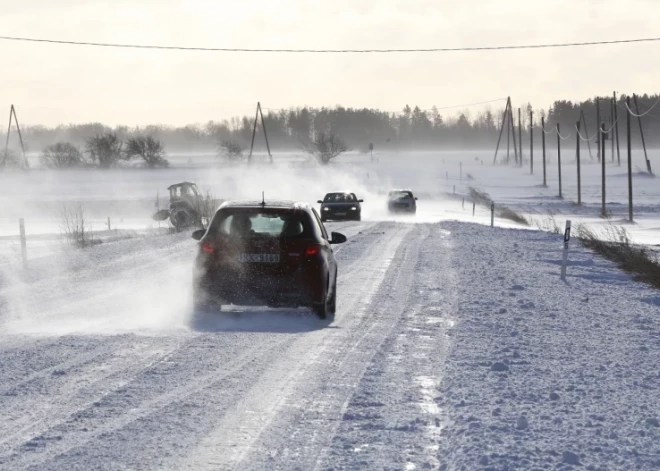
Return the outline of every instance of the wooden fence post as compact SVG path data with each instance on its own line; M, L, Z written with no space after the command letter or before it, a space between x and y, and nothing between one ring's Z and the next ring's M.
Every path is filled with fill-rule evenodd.
M23 267L27 270L27 250L26 241L25 226L24 219L20 217L19 222L20 240L21 244L22 258Z
M494 215L495 205L493 201L491 204L491 227L495 226L494 225Z

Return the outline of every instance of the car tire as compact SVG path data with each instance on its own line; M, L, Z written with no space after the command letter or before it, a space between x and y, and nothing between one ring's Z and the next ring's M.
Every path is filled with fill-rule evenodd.
M331 321L334 320L336 310L337 288L337 275L335 272L334 283L334 287L332 296L328 303L328 312L325 316L331 320Z
M314 305L313 309L316 314L320 319L332 322L334 320L336 305L336 284L335 289L329 299L326 295L325 302L318 304Z
M361 221L361 214L358 214L355 220L357 221Z

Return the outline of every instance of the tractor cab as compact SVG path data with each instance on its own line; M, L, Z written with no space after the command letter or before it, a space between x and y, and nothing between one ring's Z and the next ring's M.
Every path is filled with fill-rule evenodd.
M182 183L175 184L168 187L168 191L170 192L170 204L181 201L186 201L194 204L199 197L200 197L200 193L195 183L185 182L180 182Z

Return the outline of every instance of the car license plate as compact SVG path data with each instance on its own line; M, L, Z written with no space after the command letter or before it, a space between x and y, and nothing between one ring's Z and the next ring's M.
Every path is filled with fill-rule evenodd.
M344 212L338 212L334 214L337 216L344 216L347 214Z
M239 262L244 263L280 263L280 254L257 254L239 253Z

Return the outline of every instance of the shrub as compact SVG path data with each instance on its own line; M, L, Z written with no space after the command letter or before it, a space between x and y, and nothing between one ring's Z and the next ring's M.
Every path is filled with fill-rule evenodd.
M218 145L218 156L228 161L232 161L233 162L242 160L244 158L243 154L244 150L243 146L239 142L232 140L222 140Z
M530 224L527 218L508 207L503 205L496 205L495 207L496 213L498 217L510 220L529 227ZM469 195L472 200L489 208L494 202L488 194L473 187L469 187Z
M615 263L622 269L632 275L633 279L644 282L660 290L660 261L657 254L642 246L638 246L633 244L625 227L609 225L605 228L603 237L599 237L593 230L583 224L577 224L575 234L584 246L590 249Z
M94 243L93 235L86 218L84 210L84 206L80 203L63 204L60 211L60 220L61 230L66 241L77 248L84 248Z
M322 164L326 164L341 154L349 150L347 144L336 135L332 133L321 133L316 133L314 140L304 146L304 151L315 157Z
M164 149L164 144L150 136L135 136L127 139L124 151L124 155L127 160L137 157L143 159L147 168L168 167L169 163L165 157L166 153Z
M107 133L102 135L97 135L87 140L86 147L86 151L89 155L90 161L97 165L101 168L106 169L111 168L117 165L119 161L123 159L122 148L123 144L116 133Z
M42 165L49 168L70 168L79 167L84 164L84 160L82 152L77 147L70 143L66 142L61 142L48 146L44 149L40 158Z

